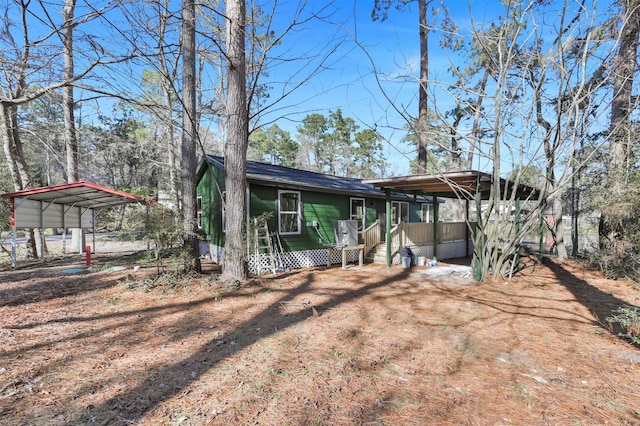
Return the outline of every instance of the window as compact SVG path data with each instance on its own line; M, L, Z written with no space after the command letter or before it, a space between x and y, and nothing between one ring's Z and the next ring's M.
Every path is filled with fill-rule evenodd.
M422 203L421 208L421 221L424 222L433 222L434 217L433 214L433 205L428 203Z
M392 201L392 225L394 226L398 225L401 221L408 222L409 214L409 202L404 202Z
M283 235L300 234L301 232L301 210L300 193L296 191L279 191L278 196L278 221L279 233Z
M196 211L197 227L198 229L202 229L203 225L202 210L202 196L197 196L196 205Z
M365 220L366 214L365 203L365 199L359 198L351 198L350 207L350 220L358 220L358 232L361 233L365 228Z
M226 231L226 191L223 191L222 194L221 211L222 231L224 234Z

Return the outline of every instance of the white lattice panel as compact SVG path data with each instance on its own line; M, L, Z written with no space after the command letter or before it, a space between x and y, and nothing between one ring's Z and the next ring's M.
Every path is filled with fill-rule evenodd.
M315 250L311 250L292 252L287 252L283 254L284 266L290 269L297 269L318 266L326 266L329 253L331 257L331 264L341 264L342 260L342 254L341 250L336 250L319 249ZM465 241L456 241L438 244L438 259L442 260L466 256ZM248 256L248 269L251 274L258 274L257 263L259 261L263 273L269 273L266 269L270 264L267 254L260 254L257 259L255 255ZM423 256L427 258L433 258L433 246L429 245L411 247L412 254L417 257ZM223 257L224 249L211 243L210 248L210 255L214 261L221 264ZM353 250L348 252L347 260L350 262L358 262L358 250ZM402 260L400 255L396 254L392 260L393 265L401 264ZM470 244L472 251L474 245Z
M292 252L285 253L289 256L290 262L292 268L301 268L315 266L319 266L323 265L326 266L327 262L327 249L320 249L318 250L312 250Z

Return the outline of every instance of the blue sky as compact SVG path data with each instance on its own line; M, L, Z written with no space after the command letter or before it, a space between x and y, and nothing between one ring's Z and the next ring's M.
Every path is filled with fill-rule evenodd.
M297 37L284 40L283 49L303 51L315 51L336 36L340 39L340 48L329 62L332 65L278 106L291 105L290 109L280 109L264 117L262 122L275 121L278 126L290 132L293 138L297 134L296 127L306 115L315 112L328 116L330 112L340 108L344 116L353 118L361 129L374 128L384 137L384 152L389 161L388 174L401 175L410 173L409 161L416 158L415 148L402 142L405 121L394 109L389 100L398 108L403 108L413 116L417 115L419 49L417 4L410 4L401 11L390 9L387 21L372 21L373 0L340 0L334 3L335 12L331 17L331 21L343 23L341 28L337 25L316 21ZM450 52L444 53L438 45L439 33L430 33L430 78L441 80L448 78L447 69L450 65ZM469 21L467 14L468 6L466 2L453 2L449 6L456 22L463 31ZM282 70L273 80L285 75L290 70ZM286 21L287 17L285 12L280 18ZM386 99L381 87L390 99Z
M340 108L345 116L353 118L361 128L375 128L385 139L385 155L389 162L388 175L410 175L410 161L416 161L415 148L401 142L405 134L404 128L405 121L392 107L404 109L412 116L417 116L419 42L417 3L411 3L401 11L390 9L387 21L372 21L373 0L339 0L332 4L336 11L331 20L344 24L339 31L335 25L311 20L303 32L283 41L282 48L287 51L307 52L319 48L334 36L341 37L340 48L331 61L331 66L281 104L278 109L263 117L263 122L275 121L280 127L291 132L292 138L296 136L296 126L308 113L317 112L328 116L330 112ZM454 107L453 98L443 90L451 79L447 70L453 63L463 67L465 59L439 47L440 31L432 31L429 37L429 72L431 99L436 98L439 112L444 113ZM447 1L451 17L457 26L460 34L467 37L472 27L478 28L495 21L503 10L499 1L472 1ZM532 23L525 31L545 31L540 34L551 42L558 35L553 31L557 26L563 2L552 2L544 6L544 16L534 15L541 21ZM585 6L596 21L603 18L608 2L593 0L593 4ZM511 158L506 159L502 169L506 174L518 162L520 140L516 140ZM515 126L515 132L524 142L527 130L527 122ZM482 170L493 167L489 159L482 163L474 164L474 168ZM292 70L286 67L273 75L275 82ZM567 1L567 9L583 7L577 2ZM275 17L287 22L287 12ZM317 7L326 3L312 0L310 4ZM390 99L386 99L379 86L379 82ZM527 110L520 115L526 119ZM374 65L378 75L378 81L374 72ZM291 108L281 108L288 104ZM432 7L439 4L433 1Z
M416 161L415 148L401 142L406 133L404 129L406 122L394 108L403 109L412 116L417 116L419 45L417 3L410 3L401 12L391 8L386 22L372 21L371 14L375 0L337 0L331 3L320 0L308 0L308 9L302 17L307 17L314 10L321 10L325 20L310 19L298 30L284 38L275 55L293 60L270 68L264 82L272 87L271 99L275 99L287 81L297 82L317 66L317 60L301 61L300 57L326 53L326 47L336 46L336 50L323 65L325 69L283 101L266 111L258 123L268 126L273 123L290 132L292 137L296 138L296 127L305 116L311 113L320 113L326 116L340 108L344 116L354 118L360 130L373 127L385 140L384 151L389 163L387 175L402 175L410 173L410 161ZM429 67L430 89L440 112L444 113L454 106L452 97L442 90L450 78L447 69L454 63L463 66L465 60L439 47L440 32L434 30L430 35ZM468 35L472 26L477 27L495 20L503 7L498 0L481 2L447 1L450 14L462 35ZM82 25L77 29L89 37L104 35L107 49L117 49L123 35L118 26L123 17L116 9L110 16L114 25L108 28L96 28L95 23ZM141 81L142 65L108 70L104 75L114 86L127 92L135 92ZM277 3L278 8L274 14L274 30L276 34L291 23L298 0L263 0L267 4ZM561 2L552 2L545 5L540 31L547 31L550 39L554 38L553 30ZM111 115L111 102L102 101L83 107L84 123L97 119L96 103L102 114ZM174 35L178 32L180 0L173 0L172 7L176 11ZM52 16L57 19L61 0L53 0L58 6L52 6ZM216 69L211 81L203 80L203 87L215 87ZM609 0L600 1L598 9L604 11ZM479 169L492 167L487 163L473 165ZM77 90L77 99L91 94ZM567 0L569 7L577 7L578 3ZM593 12L597 0L587 9ZM81 60L77 60L77 69L81 68ZM134 3L141 8L144 3ZM440 5L434 1L431 6Z
M417 14L408 11L403 13L393 12L386 22L372 22L371 15L374 1L355 1L344 0L336 2L337 10L331 20L345 23L343 28L330 24L314 21L314 26L297 39L293 48L301 51L314 50L338 36L340 48L329 61L330 67L294 93L283 104L296 105L287 111L286 116L275 121L280 127L291 132L293 138L297 134L296 127L301 119L309 113L316 112L328 116L331 111L341 109L344 116L353 118L362 129L375 127L391 144L385 143L385 152L390 160L390 172L397 174L407 174L409 170L408 156L413 157L412 148L400 142L405 133L389 129L387 125L402 127L404 121L389 111L390 107L378 88L372 65L366 54L371 56L379 70L391 74L397 73L397 68L416 61L418 57ZM417 95L417 84L396 85L393 95L403 104L416 104L412 101ZM356 39L362 46L358 46ZM278 112L274 116L282 115Z

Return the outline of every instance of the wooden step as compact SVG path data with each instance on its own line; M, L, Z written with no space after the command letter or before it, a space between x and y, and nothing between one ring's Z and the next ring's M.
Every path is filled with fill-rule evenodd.
M384 244L380 244L368 253L367 259L376 263L386 264L386 245Z

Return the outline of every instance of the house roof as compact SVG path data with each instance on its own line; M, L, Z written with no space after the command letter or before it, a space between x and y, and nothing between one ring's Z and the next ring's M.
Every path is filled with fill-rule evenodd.
M484 199L488 199L493 185L494 179L492 174L473 170L444 172L436 174L406 176L367 180L363 182L379 188L387 188L392 190L421 191L431 195L449 198L455 198L460 197L468 199L473 199L477 193ZM519 199L538 198L541 190L521 183L516 187L515 183L500 177L500 194L510 196L515 190Z
M323 192L339 193L380 198L385 198L385 192L369 183L365 183L362 179L341 177L287 167L274 165L252 161L247 161L247 180L261 184L288 188L305 189ZM219 156L207 155L206 159L208 163L220 169L224 169L224 158ZM413 198L413 194L396 193L391 194L393 199L404 199ZM419 201L425 202L430 201L431 197L420 196Z
M141 203L145 205L146 201L137 196L93 183L82 181L72 183L29 189L15 192L2 194L2 198L24 198L36 201L96 209L115 206L132 203Z

